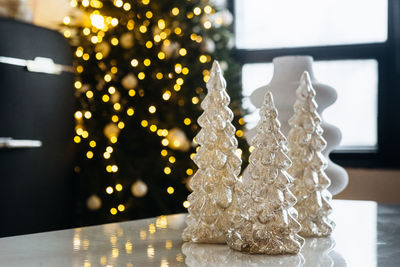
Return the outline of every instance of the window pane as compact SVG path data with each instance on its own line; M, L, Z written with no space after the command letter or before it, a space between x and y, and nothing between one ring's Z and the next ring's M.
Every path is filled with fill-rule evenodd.
M330 85L337 90L338 96L338 100L324 111L323 118L328 122L340 128L343 136L340 148L361 147L375 147L377 143L377 96L378 74L378 67L377 60L352 60L318 61L314 63L314 69L316 78L323 83ZM273 71L272 63L265 64L247 64L243 66L243 91L245 96L244 107L249 109L251 114L246 116L247 127L251 128L255 126L258 120L258 115L256 110L247 97L256 89L261 86L268 84L271 79Z
M315 46L347 44L384 42L387 38L387 0L301 0L235 0L235 7L236 17L235 21L236 39L236 47L241 48L252 49Z

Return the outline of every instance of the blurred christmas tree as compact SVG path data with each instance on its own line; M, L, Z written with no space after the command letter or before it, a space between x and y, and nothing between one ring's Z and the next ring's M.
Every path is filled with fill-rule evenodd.
M199 130L196 120L201 113L199 104L205 93L205 83L209 78L209 70L213 59L220 60L228 86L228 92L232 99L230 107L235 115L234 126L238 129L236 133L243 158L247 157L248 148L243 136L244 114L241 105L241 83L239 66L233 59L229 49L232 45L232 17L228 10L221 11L206 0L124 0L86 0L78 1L74 0L70 3L83 15L64 18L64 36L70 39L74 50L77 78L75 83L77 102L75 137L79 152L75 170L78 174L78 206L79 216L84 224L139 218L186 211L189 203L184 202L189 192L188 181L196 169L192 159L196 150L193 138Z

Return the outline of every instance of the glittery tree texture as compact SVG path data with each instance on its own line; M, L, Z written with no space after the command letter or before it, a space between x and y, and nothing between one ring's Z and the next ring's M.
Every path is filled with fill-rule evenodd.
M263 105L260 110L260 120L257 126L257 133L252 142L254 148L249 161L248 175L242 183L237 183L235 187L234 202L230 210L232 219L228 232L227 242L230 247L236 250L251 253L275 254L298 253L305 241L297 233L302 226L296 221L297 211L292 207L296 203L296 199L289 189L293 179L286 171L292 163L287 155L286 139L280 130L280 123L277 118L277 111L274 105L271 92L267 92Z
M182 236L185 241L189 241L207 243L225 243L225 239L229 218L227 218L225 211L232 203L232 193L234 185L238 180L237 175L239 175L242 161L235 153L237 148L238 142L235 136L235 128L231 122L233 118L233 112L227 107L230 102L230 98L226 92L226 82L222 75L221 69L218 62L214 61L211 71L210 79L207 83L208 93L201 105L204 112L198 119L198 123L202 128L195 138L196 142L200 144L200 148L194 158L194 162L199 168L192 178L190 185L193 191L188 197L190 204L187 220L188 227L184 231Z
M296 92L297 98L294 107L294 114L289 120L289 124L291 128L288 134L288 145L290 149L289 155L294 163L288 171L295 179L294 185L292 190L298 200L295 206L299 214L299 221L302 226L300 233L303 237L313 237L326 236L330 234L334 228L334 224L328 217L332 209L330 204L331 200L331 195L327 189L331 182L323 170L327 167L327 162L321 152L326 147L326 142L322 136L323 130L320 125L321 119L317 112L317 104L314 99L316 93L313 89L308 72L304 72L301 78L300 84Z

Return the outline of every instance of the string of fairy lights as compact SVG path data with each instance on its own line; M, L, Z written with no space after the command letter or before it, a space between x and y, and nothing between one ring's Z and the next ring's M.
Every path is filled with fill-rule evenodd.
M84 64L76 64L77 79L74 84L75 89L89 100L93 100L99 93L101 101L112 105L112 112L109 123L104 127L104 134L109 142L100 156L110 163L105 165L105 172L110 173L118 173L119 167L112 156L120 133L126 127L126 120L135 115L135 107L121 101L119 89L111 83L119 72L118 63L108 67L101 63L108 55L111 46L128 46L122 37L105 38L110 30L117 27L126 27L126 32L136 30L142 34L149 34L150 20L156 18L150 9L143 14L143 19L139 25L133 18L123 22L118 18L102 14L103 2L98 0L72 0L69 4L73 7L80 5L86 8L90 7L91 12L88 16L88 22L82 27L81 32L91 43L95 48L92 52L79 45L74 52L78 62L86 62L94 57L100 66L104 66L103 87L107 90L97 91L85 85L78 75L85 72ZM148 50L159 46L155 59L160 62L154 62L149 58L134 57L130 59L130 68L135 69L140 68L135 77L125 77L129 96L133 98L138 96L143 97L145 93L143 89L135 88L134 84L145 79L161 80L166 79L173 81L173 85L167 89L160 89L160 102L169 101L174 97L178 98L177 105L184 106L184 100L179 98L179 93L185 82L185 78L190 72L190 68L177 59L172 71L168 73L146 71L153 64L157 64L164 61L168 58L173 45L169 36L180 37L184 34L182 28L178 25L167 25L166 19L160 18L154 23L157 28L151 39L145 42L145 46ZM138 122L141 126L159 137L161 146L160 155L165 161L166 165L163 169L164 175L171 175L173 171L173 165L177 160L172 150L179 150L188 145L189 140L183 135L177 132L175 128L169 129L162 128L153 117L157 115L158 109L157 104L152 104L147 107L147 114L149 118L144 118ZM94 150L98 144L85 126L85 121L93 120L92 111L80 109L75 112L74 116L76 121L74 143L84 142L88 144L86 155L87 160L91 160L96 156ZM169 16L176 17L182 12L186 12L186 18L190 20L196 16L215 14L214 8L207 4L203 8L196 6L191 11L181 10L177 7L171 7ZM200 24L206 30L211 29L214 24L223 24L222 18L209 19L206 17ZM121 182L104 187L105 192L110 195L116 192L120 192L125 189ZM112 0L114 6L126 12L132 11L132 4L120 0ZM65 27L63 33L66 38L73 38L74 34L68 26L72 23L72 18L68 16L63 19ZM211 62L211 56L205 52L198 56L198 62L192 64L205 64ZM124 203L118 203L108 211L113 215L126 210ZM135 189L133 184L131 190L134 195L138 196L143 195L143 191L147 191L146 185L142 184ZM190 100L193 105L198 105L200 101L199 96L202 92L202 88L197 88L194 95ZM194 32L189 34L191 41L201 44L205 39L199 34ZM181 47L175 50L181 59L185 57L190 53L187 48ZM189 127L197 127L193 118L185 117L182 123ZM211 73L205 68L202 72L204 82L208 81ZM173 195L176 189L171 185L166 188L167 194ZM243 130L236 130L236 136L240 138L244 136ZM191 168L187 168L186 173L189 178L195 171ZM141 4L145 6L150 4L150 0L141 0ZM237 122L241 125L245 124L244 118L240 118ZM92 209L98 209L100 204L94 202ZM187 200L182 203L186 209L190 204ZM195 153L191 153L189 158L193 159ZM238 149L237 153L241 155L242 151ZM195 142L194 138L191 142Z

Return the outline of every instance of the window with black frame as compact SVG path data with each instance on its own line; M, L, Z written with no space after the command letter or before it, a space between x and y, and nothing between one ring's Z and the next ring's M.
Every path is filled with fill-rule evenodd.
M332 155L332 159L346 166L379 167L399 167L398 154L400 134L397 107L399 100L399 54L400 27L398 21L400 4L394 0L329 0L325 1L313 0L296 1L290 0L230 0L229 5L234 15L235 26L235 52L242 65L242 78L244 99L243 104L251 113L245 118L248 128L252 128L259 118L254 107L247 97L256 89L270 82L273 73L272 58L284 55L310 55L314 57L314 68L317 79L336 88L339 99L323 113L324 119L340 128L343 136L341 144Z

